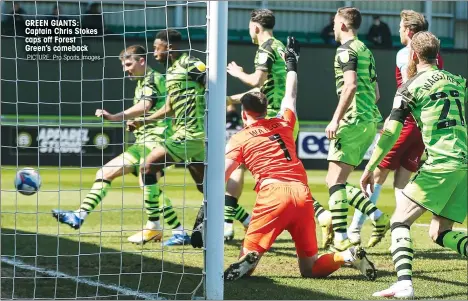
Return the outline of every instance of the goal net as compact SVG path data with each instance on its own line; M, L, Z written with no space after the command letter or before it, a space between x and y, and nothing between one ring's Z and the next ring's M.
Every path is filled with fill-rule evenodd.
M1 1L1 175L0 283L1 299L223 299L223 236L224 159L222 150L225 142L225 103L226 73L227 3L195 1ZM118 155L132 150L140 138L125 122L140 117L110 119L95 113L101 109L116 114L150 98L156 104L156 94L167 88L164 83L160 86L149 75L151 68L165 77L171 64L160 63L154 58L153 49L156 33L168 29L178 30L182 37L181 48L174 51L177 58L185 54L206 64L204 88L197 99L204 98L198 123L203 124L204 176L199 184L203 186L203 193L199 192L189 170L191 161L172 164L167 159L163 162L164 176L158 179L156 188L145 189L139 167L153 146L124 158ZM38 193L28 196L19 193L13 184L16 173L24 167L34 168L41 177L41 187ZM130 74L120 56L122 51L133 45L143 46L145 52L137 63L145 64L144 75ZM193 248L189 240L197 213L203 203L205 212L205 248ZM176 117L167 114L166 119L175 128ZM189 98L192 92L187 84L182 94ZM154 113L156 109L144 107L142 115ZM165 131L160 146L168 141L169 133ZM190 110L185 108L182 113L189 116ZM158 97L166 98L164 90ZM186 75L185 82L193 79Z

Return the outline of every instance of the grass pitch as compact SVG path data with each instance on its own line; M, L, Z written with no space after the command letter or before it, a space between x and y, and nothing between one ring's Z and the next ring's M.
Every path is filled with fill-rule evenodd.
M59 225L49 211L55 208L75 210L94 182L95 169L57 168L41 168L42 186L39 194L32 196L22 196L13 190L14 169L3 166L1 170L1 299L52 298L77 299L131 299L148 297L147 293L159 293L158 297L173 299L188 299L202 281L203 255L201 250L186 246L163 248L161 243L149 243L142 247L126 242L127 237L142 228L146 220L142 205L142 192L139 188L137 179L132 175L116 180L104 201L86 220L82 228L76 231L64 225ZM302 279L298 271L294 247L289 235L286 231L278 238L271 251L264 256L253 277L225 284L225 299L370 299L373 292L386 288L396 280L389 251L390 239L389 233L380 245L368 251L378 270L378 279L374 282L365 281L353 268L343 268L326 279ZM468 272L467 261L457 254L446 250L432 243L427 234L428 227L420 225L412 228L415 249L414 274L415 293L418 299L468 299ZM202 197L195 187L189 174L182 169L170 169L161 183L165 192L172 200L178 214L187 229L191 228ZM328 198L324 171L309 171L309 181L313 196L325 204ZM225 267L236 259L244 232L242 226L236 222L236 239L225 244ZM386 214L391 214L394 208L394 197L389 183L383 189L378 205ZM240 204L251 210L255 200L252 177L248 176ZM363 234L364 243L369 236L371 228L367 222ZM428 224L431 216L426 213L417 223ZM356 171L349 180L357 185L360 173ZM165 239L171 235L171 230L166 228ZM196 296L203 295L201 288ZM136 297L136 291L143 293ZM466 228L466 224L456 226Z

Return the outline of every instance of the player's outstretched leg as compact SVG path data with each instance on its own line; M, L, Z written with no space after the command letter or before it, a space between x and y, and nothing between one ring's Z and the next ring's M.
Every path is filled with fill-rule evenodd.
M111 181L106 180L102 179L96 179L90 191L83 200L80 208L74 211L66 211L58 209L52 210L53 217L57 219L61 223L65 224L76 230L80 228L84 222L89 213L95 209L106 195L108 190L111 185Z
M159 197L160 201L164 203L163 211L163 215L166 222L172 230L173 235L166 241L164 242L164 246L186 245L190 244L190 238L184 229L181 223L178 218L177 214L174 210L172 204L170 200L165 193L161 193Z
M361 245L361 237L360 233L364 223L367 218L368 217L359 210L357 208L354 212L353 219L348 229L348 236L350 240L353 245ZM372 193L369 191L370 196L369 199L375 206L379 197L384 182L386 178L389 173L388 169L377 168L374 173L374 177L375 181L374 190Z
M322 232L321 248L328 248L333 242L334 234L332 224L332 216L329 210L324 209L322 205L314 198L312 198L314 207L315 217L319 224L321 228Z
M390 248L397 275L398 281L388 289L374 293L373 296L399 298L412 298L414 295L414 291L412 283L412 266L414 254L413 243L410 233L410 227L426 210L422 207L406 198L399 203L398 202L392 218L391 225L391 248Z
M144 244L151 241L162 241L163 232L160 223L160 216L161 212L159 202L159 198L161 191L157 183L157 178L155 174L142 174L142 177L144 185L143 193L144 197L144 205L145 209L148 219L144 228L140 231L133 235L128 237L128 241L132 243L139 244Z
M347 236L347 226L348 204L345 184L335 184L329 188L329 193L330 197L329 202L329 208L332 215L332 225L334 233L334 242L331 248L332 251L337 252L343 251L352 246Z
M243 207L238 204L238 201L242 193L244 181L244 175L245 169L241 166L233 172L230 177L226 185L225 204L224 216L225 220L224 227L224 238L227 242L234 238L234 231L233 224L234 220L240 221L243 225L246 230L250 221L250 215Z
M128 238L128 241L138 244L144 244L150 241L159 241L162 239L163 233L159 220L161 211L159 204L159 197L161 192L158 183L157 185L158 176L162 173L163 169L174 162L171 156L169 155L164 147L157 147L152 149L140 166L140 172L143 185L144 202L148 220L145 226L142 230Z
M263 254L256 251L248 251L243 255L234 263L227 268L224 273L224 279L227 281L233 281L252 274L260 259Z
M132 160L123 155L121 155L108 162L105 166L97 171L94 184L89 192L83 200L79 208L75 211L56 209L52 210L52 216L57 219L58 222L65 224L76 230L82 226L86 217L96 208L105 197L111 185L111 183L114 179L123 175L131 173L135 168Z
M299 267L302 276L306 278L323 278L330 275L342 267L346 263L352 264L356 268L364 275L366 279L373 281L376 279L376 271L374 265L367 257L366 253L361 247L357 246L358 247L352 247L342 252L324 254L319 256L305 257L299 258ZM263 254L256 251L250 251L246 250L239 260L232 264L225 270L224 279L228 281L233 281L252 274L260 260Z
M311 278L323 278L332 274L346 264L350 264L360 271L360 272L367 280L374 281L376 278L376 270L374 264L369 260L365 251L359 246L353 246L343 252L328 253L312 257L299 257L299 265L302 277Z
M361 190L349 184L346 184L346 188L349 204L356 208L358 210L362 212L371 219L374 227L372 232L371 237L367 246L369 247L373 247L379 243L383 238L390 228L390 220L388 216L380 211L362 192Z
M412 264L414 253L412 240L410 234L410 226L404 223L398 222L394 222L391 227L392 239L391 251L395 268L397 273L398 281L388 289L374 293L372 296L400 298L412 298L414 295L414 291L412 283Z
M193 248L202 248L204 243L204 236L203 238L204 230L204 206L203 203L200 207L195 220L192 232L191 238L190 240Z

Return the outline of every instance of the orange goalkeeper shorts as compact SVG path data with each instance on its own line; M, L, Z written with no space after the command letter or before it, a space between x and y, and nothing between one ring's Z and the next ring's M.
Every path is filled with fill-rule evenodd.
M243 247L251 251L256 251L262 253L267 251L271 246L279 235L285 230L289 231L295 244L298 257L311 257L317 254L318 251L316 233L316 227L314 217L314 211L312 197L308 186L298 182L289 182L287 183L273 183L261 188L258 192L256 202L245 238Z

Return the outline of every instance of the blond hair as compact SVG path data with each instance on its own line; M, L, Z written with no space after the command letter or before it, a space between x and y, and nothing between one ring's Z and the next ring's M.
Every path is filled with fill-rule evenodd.
M403 26L408 29L414 34L424 30L426 30L426 21L423 15L413 10L403 10L400 14L401 19L403 22Z

